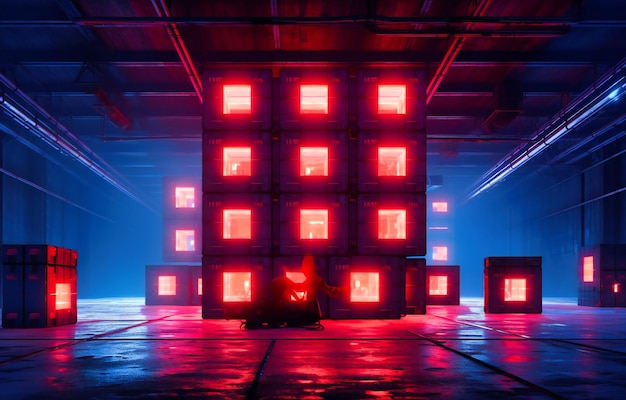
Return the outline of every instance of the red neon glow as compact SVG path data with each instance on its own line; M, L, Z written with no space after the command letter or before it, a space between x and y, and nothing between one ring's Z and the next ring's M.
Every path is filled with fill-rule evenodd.
M70 283L56 283L56 310L63 310L71 308L71 294Z
M350 299L351 302L379 302L379 272L351 272L350 275L351 288Z
M195 230L175 230L175 241L176 239L175 250L178 252L195 251Z
M199 296L202 296L203 293L202 278L198 278L197 283L197 291Z
M504 301L526 301L526 279L519 278L515 279L509 279L505 279L504 297Z
M176 276L158 276L158 285L157 294L160 296L172 296L176 295Z
M251 239L251 209L231 209L229 210L223 210L223 239Z
M406 85L378 85L378 114L406 114Z
M328 239L328 210L322 209L311 209L307 210L300 210L300 239Z
M620 285L619 283L615 283L611 286L613 287L613 292L615 293L619 293L620 291Z
M448 294L448 280L446 275L439 276L435 275L431 275L429 278L429 295L440 295L444 296Z
M300 112L303 114L328 114L328 85L301 85L300 90Z
M406 147L378 147L378 176L406 176Z
M594 278L594 263L593 256L586 256L584 257L583 258L583 282L593 282Z
M251 147L224 147L223 152L223 176L251 176Z
M223 114L251 114L251 85L224 85L223 92Z
M195 208L195 187L175 187L175 208Z
M435 261L447 261L448 259L448 247L446 246L433 246L432 248L433 252L432 259Z
M302 147L300 150L300 176L328 176L328 148L324 147Z
M306 277L304 273L299 271L286 271L286 277L288 278L295 283L301 283L305 281ZM292 295L291 297L291 301L304 300L306 300L306 293L307 292L304 291L300 292L296 292L298 298Z
M378 210L378 239L406 239L406 210L399 209L395 210Z
M448 211L448 202L444 201L439 201L435 202L432 202L432 211L436 213L447 213Z
M223 302L251 302L251 272L223 272Z

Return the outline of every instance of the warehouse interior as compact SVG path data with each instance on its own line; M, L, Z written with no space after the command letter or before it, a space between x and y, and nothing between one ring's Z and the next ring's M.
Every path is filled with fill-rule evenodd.
M292 391L276 392L260 377L277 339L295 348L276 348L310 358L296 343L303 334L320 363L347 343L356 351L364 341L370 346L357 356L378 366L402 361L402 341L431 345L441 336L458 344L429 355L444 360L429 367L433 372L452 368L444 361L453 353L501 353L500 363L539 363L561 357L556 369L579 361L576 351L563 350L564 340L587 336L586 349L595 353L567 379L518 378L533 367L501 374L493 392L479 392L474 381L446 390L444 381L459 378L451 373L416 386L410 377L378 381L370 391L361 391L364 381L334 386L332 374L305 394L313 398L403 398L427 397L431 386L440 398L502 398L570 398L573 394L564 390L607 359L607 372L593 385L580 387L591 398L611 398L620 383L610 383L622 367L626 281L612 281L615 307L579 307L583 249L626 245L626 141L624 95L626 88L626 3L608 0L442 0L262 0L196 1L174 0L0 0L0 198L0 235L3 244L50 244L78 251L78 326L24 330L0 329L0 366L17 398L61 398L92 378L90 398L155 398L190 395L223 398L299 398L297 384L313 387L289 361L269 376L289 383ZM448 215L442 220L429 213L426 220L426 254L419 254L429 265L460 265L460 307L433 306L422 316L408 316L392 327L388 321L327 321L322 343L314 339L320 332L241 332L237 321L201 319L199 307L145 307L147 265L190 263L168 260L164 219L168 184L171 180L201 180L203 168L203 116L211 100L203 93L204 76L227 71L264 71L277 83L284 72L295 68L344 72L353 83L362 71L420 71L425 88L426 202L447 202ZM173 375L190 374L174 384L178 392L136 383L152 374L149 365L165 364L146 357L136 362L145 368L135 375L122 372L131 362L114 365L89 364L94 371L102 367L138 386L110 394L92 371L69 384L41 383L41 393L24 390L26 379L12 369L19 360L43 358L46 372L58 361L80 370L93 345L105 343L112 355L172 350L175 345L148 338L180 337L182 352L195 353L198 345L231 368L217 379L225 383L219 388L194 391L186 387L192 379L211 380L183 362L176 362ZM492 317L482 312L484 258L498 256L541 256L543 315ZM433 260L433 246L447 246L446 260ZM561 341L558 351L537 347L556 337ZM615 262L626 272L626 254L615 251ZM249 358L241 365L235 355L237 346ZM478 345L473 336L479 330L490 330ZM246 378L233 379L238 367L246 370ZM415 357L429 356L427 348L420 348ZM595 396L591 386L606 388ZM201 251L191 263L201 264ZM52 332L54 341L40 342ZM493 343L511 345L503 350ZM117 340L127 347L112 347Z

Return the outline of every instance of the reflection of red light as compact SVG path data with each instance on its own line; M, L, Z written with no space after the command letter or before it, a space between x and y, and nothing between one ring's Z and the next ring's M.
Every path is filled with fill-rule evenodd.
M251 239L251 210L247 209L231 209L229 210L223 210L223 239Z
M306 277L303 272L297 271L286 271L286 277L296 283L301 283L305 281ZM296 293L300 300L306 300L306 293L307 292L304 291L300 292L296 292ZM295 296L291 296L291 300L294 301L298 300Z
M406 176L406 147L378 147L378 176Z
M302 147L300 150L300 176L328 176L328 148L324 147Z
M197 291L199 296L202 296L203 293L202 278L198 278L197 285Z
M432 202L432 211L438 213L444 213L448 212L448 203L444 201L440 201L436 202Z
M429 295L447 295L447 291L448 285L447 279L448 277L444 275L442 276L431 275L429 278Z
M593 262L594 264L593 257L594 256L586 256L584 257L583 258L583 282L593 282L594 269Z
M505 279L504 297L504 301L526 301L526 279L509 279Z
M378 114L406 114L406 85L378 85Z
M314 210L300 210L300 239L328 239L328 210L322 209L316 209Z
M176 276L158 276L158 287L157 294L160 296L171 296L176 295Z
M378 239L406 239L406 210L398 209L400 210L378 210Z
M175 187L175 208L195 208L195 188L191 187Z
M446 246L433 246L433 254L432 259L435 261L447 261L448 259L448 247Z
M251 85L224 85L223 90L223 114L251 114Z
M195 240L194 238L195 234L195 230L176 230L175 233L176 239L175 250L180 252L189 251L195 251Z
M251 147L223 147L223 176L251 176Z
M251 272L223 272L223 302L251 302Z
M71 302L70 283L56 283L56 310L63 310L71 308Z
M328 114L328 85L302 85L300 88L300 110L302 114Z
M379 273L375 272L351 272L350 277L351 286L350 301L353 302L379 302Z

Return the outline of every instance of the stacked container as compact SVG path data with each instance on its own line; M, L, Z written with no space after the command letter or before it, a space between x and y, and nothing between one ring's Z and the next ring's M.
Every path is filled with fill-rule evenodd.
M578 304L583 306L606 307L626 307L626 244L602 244L581 249L579 260L580 283L579 285Z
M201 262L201 236L202 230L200 205L198 200L201 195L200 180L185 177L164 177L163 184L163 260L170 262Z

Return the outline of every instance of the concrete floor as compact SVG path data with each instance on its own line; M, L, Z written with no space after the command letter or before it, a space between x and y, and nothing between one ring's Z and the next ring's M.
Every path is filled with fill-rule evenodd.
M323 330L292 328L242 330L238 320L202 320L200 307L145 306L143 298L79 300L78 324L42 329L0 329L0 399L156 399L172 397L230 399L364 399L384 398L439 399L530 399L559 398L622 399L626 392L626 309L578 307L574 299L544 299L543 314L484 314L482 299L463 298L461 306L429 306L427 315L411 315L398 320L323 320Z

